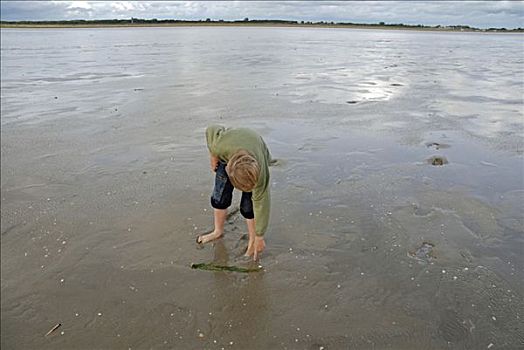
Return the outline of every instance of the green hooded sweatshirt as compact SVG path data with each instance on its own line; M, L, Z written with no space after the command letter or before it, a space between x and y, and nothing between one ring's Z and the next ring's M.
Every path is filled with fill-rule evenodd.
M270 182L269 165L271 161L271 156L267 147L261 136L251 129L243 128L227 128L217 125L211 125L206 130L207 145L211 154L217 157L221 160L227 163L234 153L240 150L244 150L251 154L258 162L260 169L260 173L258 181L252 192L252 198L257 236L263 236L267 229L269 220L270 204Z

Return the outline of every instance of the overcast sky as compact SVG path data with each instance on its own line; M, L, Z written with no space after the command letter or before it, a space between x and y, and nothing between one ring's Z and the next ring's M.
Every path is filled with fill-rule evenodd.
M459 24L482 28L493 27L502 27L511 28L524 27L524 1L364 1L218 1L214 2L196 1L19 1L1 0L0 7L2 20L50 20L135 18L180 19L196 20L209 18L214 19L234 20L246 18L253 19L283 19L311 21L325 21L367 23L379 23L377 22L434 25L455 25Z

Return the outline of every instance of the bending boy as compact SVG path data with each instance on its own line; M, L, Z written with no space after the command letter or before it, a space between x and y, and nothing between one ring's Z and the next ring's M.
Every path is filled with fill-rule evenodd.
M196 238L198 243L206 243L222 237L227 213L227 208L231 205L233 188L242 191L240 206L240 212L246 220L249 237L248 247L245 256L252 256L256 260L259 253L263 251L265 247L264 235L268 226L270 207L270 183L269 166L271 159L269 151L261 136L252 130L245 128L225 128L221 126L216 125L207 127L206 134L207 144L210 154L211 169L215 172L215 184L211 200L211 204L214 209L214 232Z

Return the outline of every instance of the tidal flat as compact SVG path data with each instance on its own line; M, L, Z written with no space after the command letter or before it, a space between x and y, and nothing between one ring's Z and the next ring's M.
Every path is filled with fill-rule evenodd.
M518 349L524 341L524 124L522 34L447 33L316 28L177 27L157 28L1 29L1 349ZM271 169L272 211L260 271L248 273L191 269L192 263L253 268L244 258L246 226L239 214L229 216L224 238L197 250L195 236L210 229L213 221L209 198L213 185L204 133L209 124L253 128L263 136L277 162Z

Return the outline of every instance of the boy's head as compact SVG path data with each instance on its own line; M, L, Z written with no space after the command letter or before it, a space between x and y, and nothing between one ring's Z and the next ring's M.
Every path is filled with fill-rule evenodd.
M233 186L238 189L244 192L251 192L256 185L258 181L260 170L259 164L251 154L244 150L239 150L229 160L226 167L226 171Z

